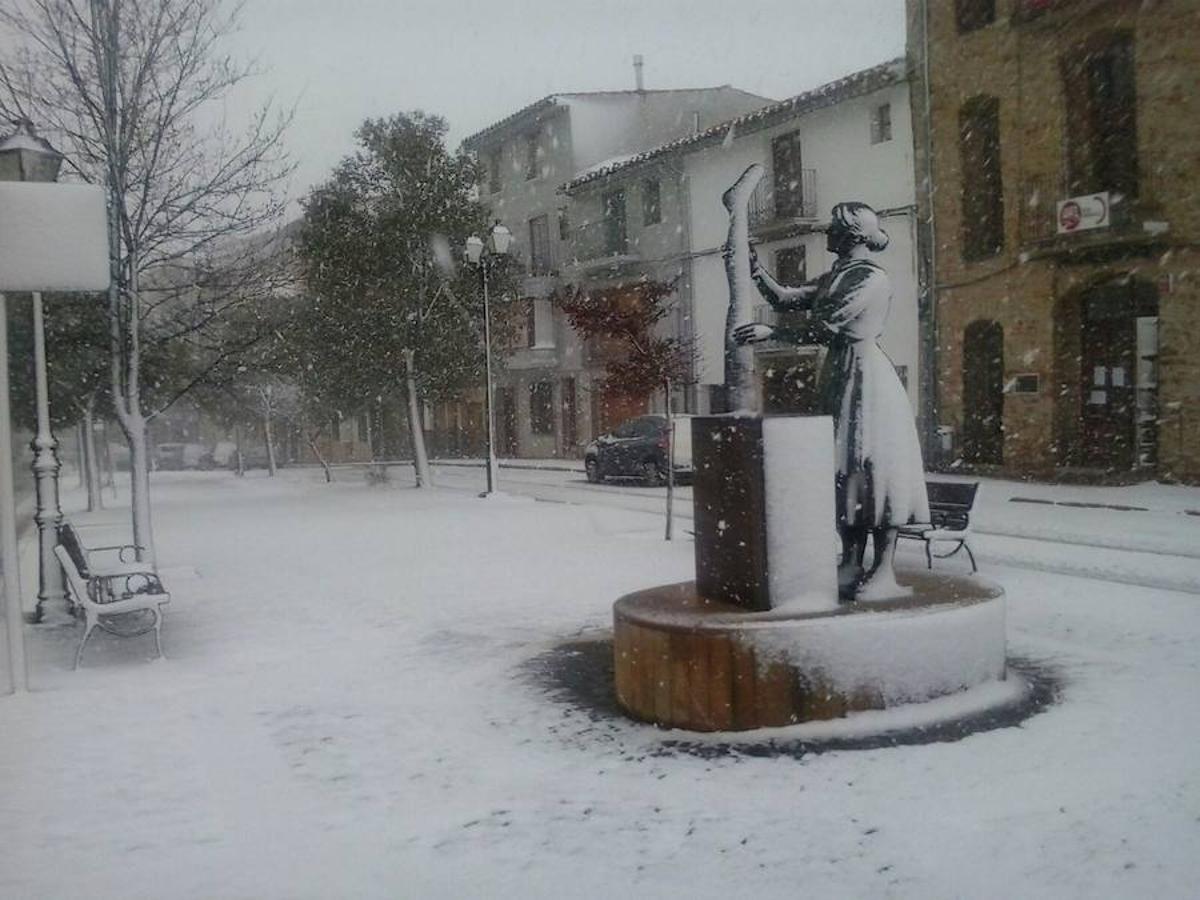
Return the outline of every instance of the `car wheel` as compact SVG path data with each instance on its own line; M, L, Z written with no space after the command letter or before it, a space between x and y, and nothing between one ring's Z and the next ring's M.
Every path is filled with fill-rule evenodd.
M660 486L666 483L666 473L655 460L649 460L643 463L642 471L644 483L648 486Z
M585 470L588 483L599 483L604 480L599 469L598 460L594 458L589 458L585 460Z

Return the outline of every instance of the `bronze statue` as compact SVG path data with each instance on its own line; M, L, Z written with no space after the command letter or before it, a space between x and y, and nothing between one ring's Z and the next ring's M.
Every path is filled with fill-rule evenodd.
M879 344L891 306L892 290L885 270L867 257L886 248L889 239L873 209L864 203L848 202L835 205L827 232L827 250L838 257L829 272L803 285L784 286L761 266L750 248L750 275L765 300L778 311L805 311L829 348L819 382L823 411L833 417L835 442L837 523L843 550L838 573L839 593L844 599L873 600L905 595L907 591L895 582L893 564L898 527L930 522L921 451L908 397L892 363ZM744 324L733 329L733 340L740 346L772 339L798 343L813 343L812 331L794 331L761 324ZM864 574L863 563L868 535L875 539L872 568ZM730 247L726 253L744 252L741 247Z

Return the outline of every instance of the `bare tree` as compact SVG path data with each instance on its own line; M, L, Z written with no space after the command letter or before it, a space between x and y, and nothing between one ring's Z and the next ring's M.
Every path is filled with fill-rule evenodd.
M0 47L14 48L0 57L0 112L32 118L57 142L74 177L108 186L113 283L109 296L112 398L115 414L130 447L134 542L153 557L146 436L147 421L204 378L205 366L222 362L238 349L206 343L207 328L229 311L262 295L264 281L279 271L254 235L278 222L284 208L281 190L291 167L282 150L282 136L291 116L265 104L241 133L229 129L220 114L220 100L254 70L227 57L220 45L236 26L241 6L213 0L9 0L0 11ZM195 363L198 369L155 408L147 408L143 364L148 343L186 345L177 356Z

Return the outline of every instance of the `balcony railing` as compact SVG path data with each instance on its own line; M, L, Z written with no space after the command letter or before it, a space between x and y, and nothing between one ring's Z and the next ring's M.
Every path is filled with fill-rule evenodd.
M1063 199L1065 195L1061 179L1049 176L1034 176L1025 178L1020 187L1018 222L1020 244L1036 243L1054 238L1057 232L1056 212L1058 200Z
M816 219L818 215L817 210L816 171L812 169L802 169L800 174L799 195L777 196L774 181L768 178L761 181L751 196L748 221L752 230L765 228L784 223Z
M632 257L626 224L602 219L598 221L580 224L573 227L571 231L570 250L576 263L589 263L608 260L615 261Z

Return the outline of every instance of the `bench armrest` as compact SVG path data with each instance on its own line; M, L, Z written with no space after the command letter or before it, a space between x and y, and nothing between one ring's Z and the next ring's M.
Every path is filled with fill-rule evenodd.
M142 594L157 594L169 596L157 574L150 572L136 572L113 575L93 576L93 598L97 604L105 605Z
M86 552L90 559L91 553L116 551L121 562L131 562L136 561L136 555L138 551L144 549L141 546L133 544L120 544L114 545L91 547L86 548ZM126 557L127 552L131 554L130 558Z

